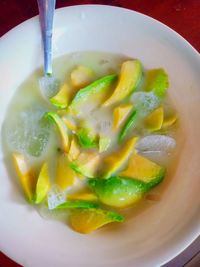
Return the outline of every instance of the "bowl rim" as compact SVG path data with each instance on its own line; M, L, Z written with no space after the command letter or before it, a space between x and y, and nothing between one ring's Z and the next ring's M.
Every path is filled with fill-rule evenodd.
M74 9L84 7L91 7L96 8L100 7L107 8L122 10L129 12L131 12L139 15L145 17L145 18L155 22L156 23L161 25L167 29L174 34L184 42L186 43L189 48L193 50L199 58L200 60L200 54L198 51L188 40L175 30L171 28L167 25L159 20L152 17L141 12L126 8L122 7L114 6L110 5L96 4L82 4L78 5L75 5L57 8L56 7L55 14L60 11L66 9ZM8 36L15 30L23 26L25 25L23 24L28 24L38 19L39 15L36 15L20 23L9 30L0 37L0 41L5 39L10 37Z
M61 11L63 10L74 9L74 10L82 8L82 7L97 8L115 9L125 11L131 13L136 14L145 18L154 23L158 24L163 27L169 32L175 36L173 37L185 44L187 49L197 57L198 57L198 62L200 65L200 54L197 49L192 46L183 36L165 24L161 22L160 21L140 12L125 8L116 6L96 4L84 4L82 5L78 5L68 6L60 8L57 8L55 12L57 14ZM183 237L181 238L181 242L174 244L173 245L171 249L166 252L162 253L162 256L163 260L158 264L161 265L165 264L174 258L188 247L195 239L199 237L200 233L200 223L196 225L198 226L197 227L193 227L193 229L188 230L187 237ZM11 29L3 35L0 38L0 42L5 42L5 43L9 42L10 37L15 33L15 30L19 30L19 29L29 25L30 24L35 24L38 18L38 15L35 16L22 22L16 26ZM10 258L14 261L19 264L23 264L14 259L9 255L10 253L6 251L1 252Z

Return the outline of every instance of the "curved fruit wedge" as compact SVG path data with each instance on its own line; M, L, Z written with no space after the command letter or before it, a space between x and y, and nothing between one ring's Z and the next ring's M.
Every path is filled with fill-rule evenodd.
M35 192L36 180L32 172L28 166L24 156L23 155L18 153L15 153L11 156L13 156L14 165L18 176L22 187L25 195L28 201L31 202L33 201L34 194Z
M128 134L130 131L134 126L137 121L138 118L138 114L136 110L133 110L126 120L119 134L119 143L121 143Z
M80 147L78 143L77 138L73 135L72 139L71 140L70 149L69 147L68 157L70 161L76 160L78 157L80 153Z
M98 138L96 134L92 129L88 128L81 128L78 132L78 134L77 134L80 146L84 148L94 148L98 147Z
M177 120L176 114L170 114L169 116L165 117L164 118L163 124L162 127L165 128L169 127L174 124Z
M164 179L165 173L165 168L164 168L153 162L143 157L138 154L133 154L129 161L129 163L127 169L123 171L119 174L120 176L132 178L140 180L146 183L148 188L149 189L150 189L158 184Z
M99 151L100 153L104 152L109 148L111 141L112 140L108 137L102 135L102 136L99 137Z
M67 195L67 199L70 200L79 200L92 201L96 201L98 200L97 196L93 193L89 192L75 192L77 193L69 194Z
M64 155L59 155L57 163L56 177L56 181L55 181L58 186L63 190L64 190L68 187L73 185L75 182L76 173L71 169L70 164L66 155L62 154Z
M76 132L77 130L77 126L74 121L73 119L69 118L69 116L62 116L62 119L65 124L69 130L73 131L71 132Z
M62 119L54 112L48 112L47 114L46 112L46 117L51 121L53 121L56 125L60 134L64 152L68 152L69 148L69 139L66 126L65 125Z
M154 92L155 95L159 97L163 97L166 93L167 90L169 86L169 81L168 76L164 69L160 68L161 69L155 69L148 71L146 79L146 82L145 91L150 91Z
M96 194L98 198L102 203L113 207L120 208L125 208L130 206L141 200L143 196L147 189L145 183L141 181L134 179L123 177L114 176L107 179L95 178L88 181L88 184L92 191Z
M96 203L94 203L89 201L81 200L67 200L67 201L55 207L54 209L67 209L84 208L84 209L97 208L99 205Z
M79 106L89 99L89 97L98 95L98 99L101 99L104 94L108 91L115 80L117 76L115 75L109 75L95 81L84 88L79 90L73 99L70 105L69 104L69 109L72 114L78 114L80 113L80 109Z
M41 171L40 171L36 186L35 199L35 204L37 204L41 203L46 196L50 188L50 182L48 170L48 164L46 163L45 162L42 166Z
M155 131L160 130L163 124L164 114L163 107L160 107L158 108L148 115L146 119L145 120L145 125L148 130L152 132L153 131Z
M133 149L138 139L138 137L134 137L130 139L119 149L119 151L105 157L103 164L104 168L102 175L102 177L106 177L105 178L109 177L119 169L122 167L125 162L126 162L133 151Z
M115 108L114 107L113 114L113 130L116 131L124 121L127 116L133 107L133 105L131 104L122 104L120 105Z
M135 90L139 83L141 79L142 75L142 66L140 61L138 60L128 60L130 61L125 61L122 65L119 80L117 86L114 91L112 95L105 101L103 105L105 106L109 106L118 102L119 102L128 96Z
M70 94L70 89L68 85L66 84L64 84L60 89L58 93L54 96L50 98L50 102L54 105L59 108L63 108L62 109L67 107L69 103L71 95Z
M98 153L94 152L83 152L81 153L80 153L77 159L71 163L70 162L70 167L76 172L84 176L91 178L95 177L98 166L100 161L100 157Z
M100 209L76 209L71 212L70 219L71 227L77 232L85 234L90 233L101 227L106 224L114 222L123 222L124 220L123 216L115 212L112 212Z

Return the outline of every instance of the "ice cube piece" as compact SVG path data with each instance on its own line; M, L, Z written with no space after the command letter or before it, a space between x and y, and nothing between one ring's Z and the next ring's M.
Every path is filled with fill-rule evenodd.
M39 79L39 84L40 90L44 98L48 99L55 95L58 91L60 83L59 82L55 77L51 76L44 76Z
M152 92L135 92L131 97L131 101L133 102L134 106L135 107L137 111L139 116L144 117L146 116L159 106L160 102L159 98Z
M58 220L63 220L64 223L66 220L67 215L66 210L61 210L63 209L57 210L51 210L45 205L47 204L42 204L37 207L37 209L39 214L43 219L48 220L53 220L51 219Z
M46 110L36 104L35 105L27 108L27 109L16 114L15 118L11 118L6 127L6 139L9 147L13 150L23 153L31 155L36 157L40 156L45 149L48 143L50 134L50 126L48 121L43 118L43 116Z
M168 152L172 151L175 147L176 146L176 142L174 138L168 136L162 135L148 135L139 140L137 144L136 145L136 149L140 151L161 151Z
M170 161L171 157L170 158L171 153L164 151L143 151L139 152L140 155L156 163L161 166L166 167L167 167Z
M50 210L53 209L59 205L65 202L66 200L66 193L65 191L61 191L61 189L56 185L52 186L52 187L48 193L47 200L48 198L48 207Z
M111 131L111 125L112 127L111 121L107 120L103 120L99 123L100 129L101 132L106 134L109 133L110 129Z

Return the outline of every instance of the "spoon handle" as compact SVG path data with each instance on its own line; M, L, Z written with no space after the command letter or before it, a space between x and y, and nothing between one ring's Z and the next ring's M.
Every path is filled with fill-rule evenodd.
M38 4L39 12L40 23L42 35L43 42L44 56L44 72L45 76L47 75L51 75L52 73L52 34L53 22L54 12L55 8L56 0L37 0Z

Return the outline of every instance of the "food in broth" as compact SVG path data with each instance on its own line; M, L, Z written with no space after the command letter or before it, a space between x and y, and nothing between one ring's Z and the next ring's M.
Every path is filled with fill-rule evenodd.
M123 213L124 209L130 209L146 199L146 196L164 180L176 147L177 115L167 93L169 85L168 75L164 69L160 68L147 70L139 59L134 59L103 53L86 52L66 56L55 61L55 75L59 78L60 83L48 99L43 98L38 82L41 72L37 71L19 88L10 105L10 111L5 121L5 135L7 152L12 156L15 168L25 196L30 205L34 205L50 213L67 214L71 228L80 233L89 233L106 224L113 222L124 222L126 217Z

